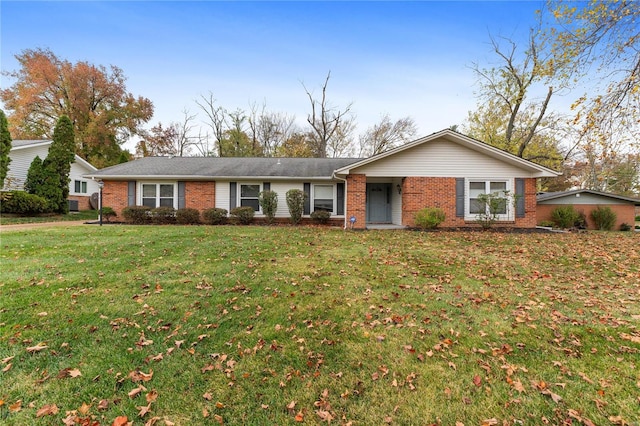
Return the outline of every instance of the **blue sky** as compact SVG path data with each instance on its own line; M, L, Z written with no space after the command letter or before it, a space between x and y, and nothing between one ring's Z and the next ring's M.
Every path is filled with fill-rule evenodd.
M66 1L1 1L0 6L1 67L4 72L18 69L15 55L27 48L48 48L60 58L75 62L80 60L99 65L115 65L123 69L130 93L151 99L156 109L151 123L180 121L185 108L194 113L199 112L194 100L211 92L221 105L230 110L240 108L248 110L251 102L266 103L267 109L295 115L299 124L304 126L309 104L302 84L318 94L327 72L331 71L328 93L330 103L342 108L352 101L360 132L387 113L394 119L411 116L418 125L420 135L431 133L464 121L468 111L475 108L473 62L488 65L494 60L488 43L490 34L522 41L536 21L535 11L543 7L543 1L526 1L300 2L236 2ZM7 88L12 82L3 76L0 85Z

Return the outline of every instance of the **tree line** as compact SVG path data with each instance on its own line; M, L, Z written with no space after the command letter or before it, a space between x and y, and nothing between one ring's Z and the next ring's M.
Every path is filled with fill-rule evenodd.
M574 186L631 195L640 195L640 26L640 3L630 0L610 1L596 0L581 4L566 0L550 0L539 13L537 26L530 29L525 45L497 36L489 36L494 62L489 64L473 63L471 67L477 78L478 107L469 112L465 121L452 127L463 133L521 157L564 172L562 178L543 180L541 190L562 190ZM148 130L144 127L153 117L153 104L148 98L134 96L126 90L124 73L117 67L96 66L85 62L69 63L46 49L28 49L17 55L20 70L2 73L16 80L14 84L0 92L0 97L9 111L9 126L14 139L50 138L58 117L67 115L75 127L75 153L100 168L130 159L133 155L120 147L133 136L140 138L134 150L137 156L165 155L297 157L363 157L380 153L404 143L415 137L417 129L412 117L393 119L387 113L360 135L355 134L356 120L352 105L336 106L330 102L328 90L331 74L327 74L317 94L302 84L301 94L309 100L304 126L297 125L295 116L269 110L266 104L253 103L246 109L231 109L219 104L211 91L194 100L195 114L185 107L181 119L168 123L158 123ZM554 107L554 101L571 96L573 101L570 113L561 114Z

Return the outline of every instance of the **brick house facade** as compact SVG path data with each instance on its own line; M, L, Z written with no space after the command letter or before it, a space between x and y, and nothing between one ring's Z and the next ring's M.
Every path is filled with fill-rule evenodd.
M498 226L527 228L536 226L536 181L538 177L552 177L558 173L447 129L378 155L364 159L292 158L216 158L148 157L104 169L87 176L104 181L103 205L113 208L120 218L123 209L129 205L166 206L203 210L215 207L230 210L237 206L253 206L258 220L263 216L257 201L259 192L270 189L278 194L277 220L286 221L289 215L286 204L286 193L293 188L303 191L306 196L304 218L308 219L314 210L330 211L332 223L360 229L379 224L413 227L415 212L426 207L441 207L447 218L441 226L450 227L478 226L478 194L493 192L502 193L510 200L498 217Z

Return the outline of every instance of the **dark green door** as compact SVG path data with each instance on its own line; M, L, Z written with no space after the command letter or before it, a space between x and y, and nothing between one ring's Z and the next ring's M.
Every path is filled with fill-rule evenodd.
M367 196L366 209L367 223L391 223L391 184L387 183L367 183Z

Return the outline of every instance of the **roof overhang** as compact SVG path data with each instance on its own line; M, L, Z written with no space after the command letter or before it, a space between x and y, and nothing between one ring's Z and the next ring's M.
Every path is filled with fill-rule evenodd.
M304 176L223 176L201 175L105 175L90 173L83 175L83 177L98 180L121 181L145 180L147 181L162 180L185 181L265 181L331 181L336 180L331 176L320 176L316 177Z
M385 159L398 153L435 140L442 138L510 164L528 171L535 177L553 177L560 176L562 173L537 164L504 151L482 142L449 129L446 129L418 139L396 148L349 165L336 170L333 174L345 176L349 174L354 170L368 164Z
M640 199L636 198L623 196L616 194L597 191L593 190L583 189L574 190L561 192L557 192L546 194L541 194L537 196L537 202L542 203L546 201L582 194L589 194L609 198L632 203L636 205L636 206L640 206Z

